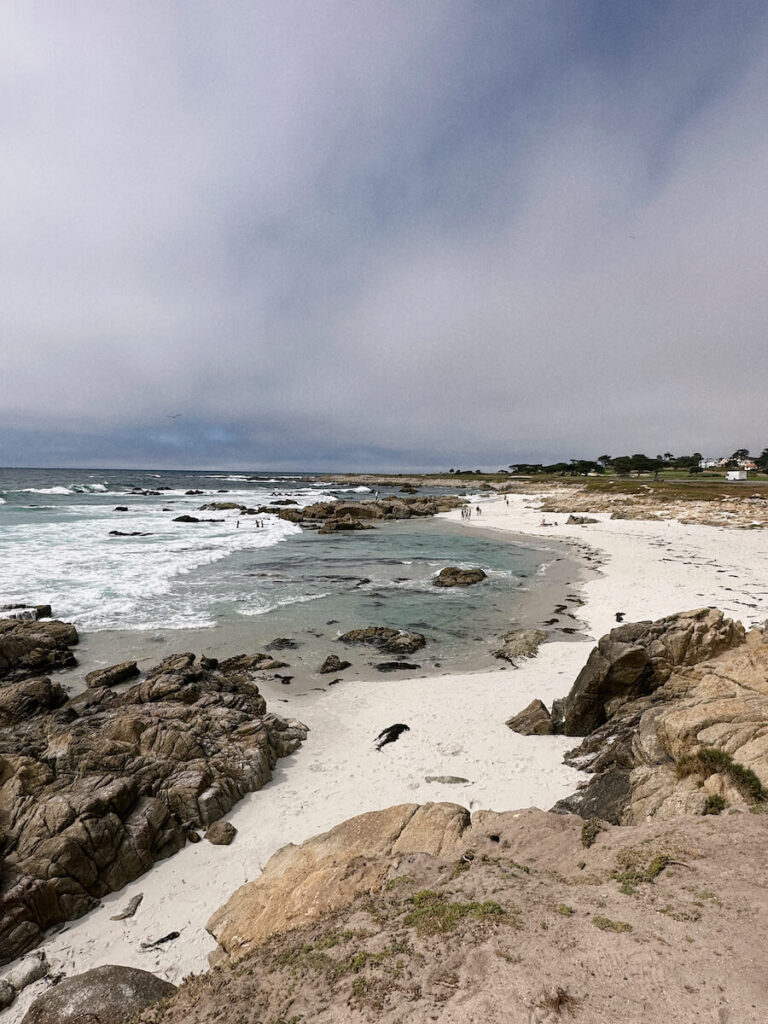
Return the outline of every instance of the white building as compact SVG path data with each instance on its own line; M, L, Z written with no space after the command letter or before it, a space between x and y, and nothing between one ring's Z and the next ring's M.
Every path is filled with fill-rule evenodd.
M731 470L726 473L726 481L739 481L747 479L747 471L743 469L739 469L737 470Z

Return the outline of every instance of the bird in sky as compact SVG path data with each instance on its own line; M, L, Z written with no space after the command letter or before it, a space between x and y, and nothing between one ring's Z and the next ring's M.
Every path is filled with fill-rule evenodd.
M175 414L171 415L168 415L167 418L174 419L178 418L183 414Z

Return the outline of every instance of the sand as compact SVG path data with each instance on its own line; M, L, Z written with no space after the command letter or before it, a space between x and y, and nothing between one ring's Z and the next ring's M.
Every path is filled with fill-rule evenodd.
M588 641L544 644L536 658L515 669L399 680L380 678L342 683L323 692L292 695L289 704L271 700L274 711L303 720L312 731L300 751L279 763L271 784L242 801L228 817L239 831L232 846L190 845L121 891L106 898L98 909L47 939L43 946L53 970L72 975L104 963L135 965L177 982L188 973L205 970L214 943L203 927L209 916L240 884L256 876L272 853L287 842L298 842L356 814L404 802L452 801L474 809L547 808L574 789L580 775L559 762L573 740L557 737L521 737L508 731L503 721L538 696L547 703L567 692L592 646ZM566 515L545 515L556 526L543 526L533 494L481 500L482 515L464 523L466 529L489 529L570 541L590 549L589 559L601 568L581 585L582 606L577 613L593 639L615 626L617 611L628 621L654 618L705 605L716 606L750 626L768 618L768 548L762 531L730 530L671 522L612 521L603 513L596 525L564 526ZM376 752L372 740L382 729L398 721L411 727L398 742ZM14 1024L46 983L31 985L0 1019ZM133 919L110 921L139 892L144 897ZM158 949L142 950L140 945L174 931L181 936ZM449 776L468 780L455 783L426 782L427 776Z

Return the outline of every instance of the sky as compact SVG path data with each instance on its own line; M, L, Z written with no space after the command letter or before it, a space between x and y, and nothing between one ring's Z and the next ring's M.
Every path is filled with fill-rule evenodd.
M481 468L639 452L724 454L767 447L766 382L768 360L768 5L758 0L240 0L8 0L0 6L0 465L341 470Z

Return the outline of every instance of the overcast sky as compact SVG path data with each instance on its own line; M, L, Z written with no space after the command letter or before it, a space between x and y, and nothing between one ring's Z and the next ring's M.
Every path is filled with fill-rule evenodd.
M603 0L176 0L8 0L0 6L0 339L0 465L353 469L482 467L633 452L718 453L767 447L768 271L768 5L762 0Z

